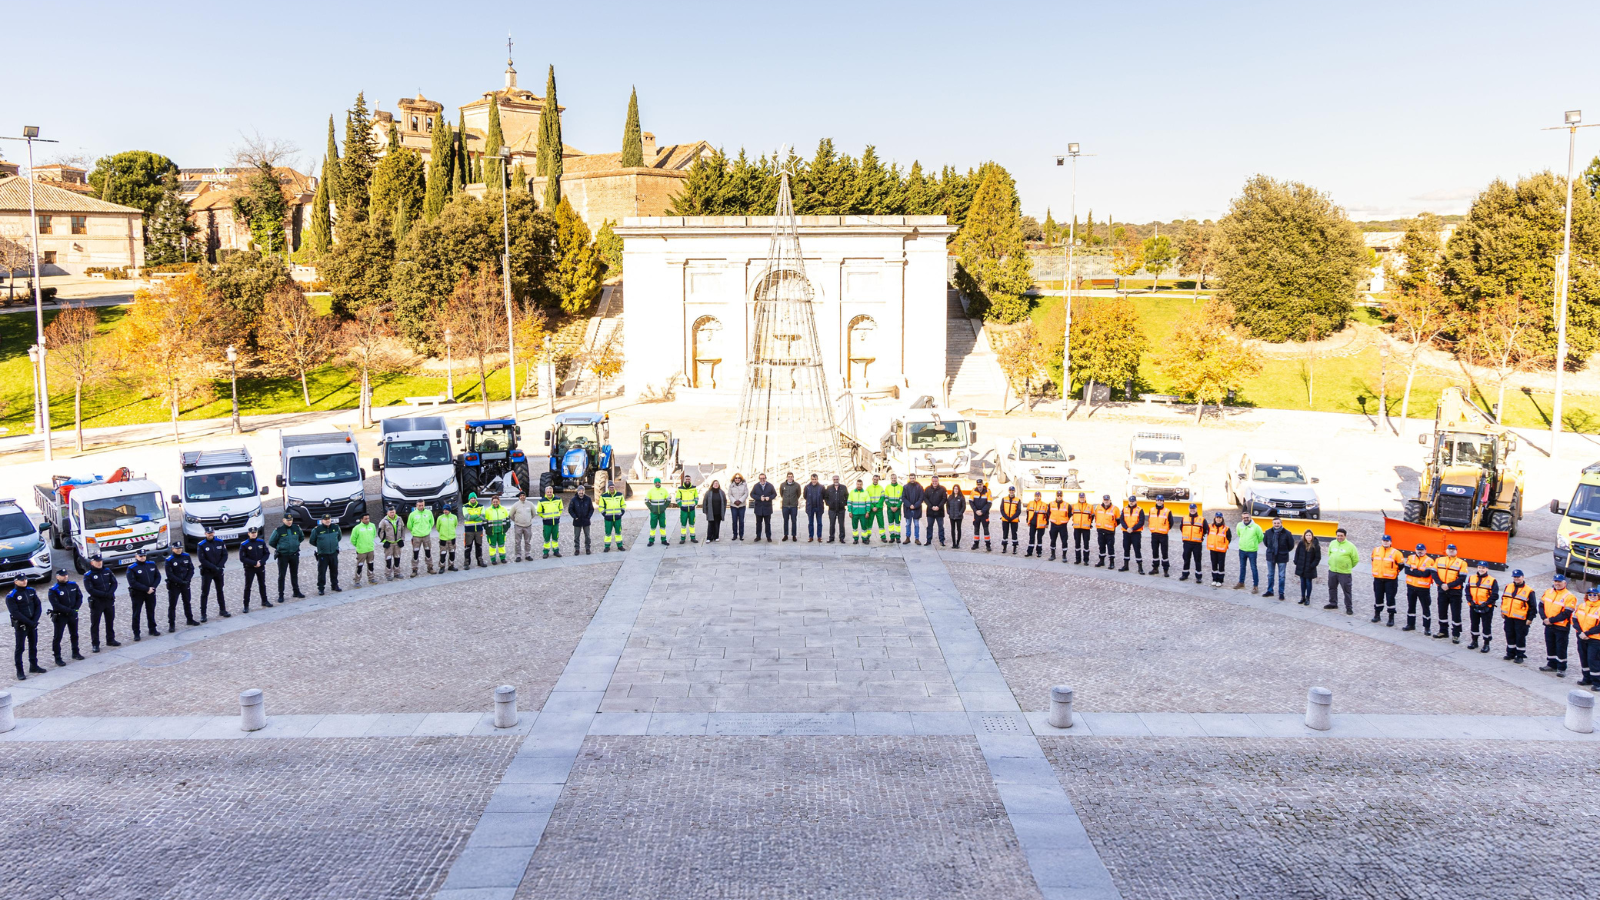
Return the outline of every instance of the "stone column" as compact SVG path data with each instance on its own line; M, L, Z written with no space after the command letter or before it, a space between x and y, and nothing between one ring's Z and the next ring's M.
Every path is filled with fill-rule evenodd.
M501 685L494 690L494 727L499 728L512 728L518 723L517 696L515 687L510 685Z
M1069 728L1073 726L1072 711L1074 699L1074 689L1067 686L1056 686L1051 688L1051 698L1048 722L1052 727L1061 728Z
M260 689L248 689L240 693L241 715L241 729L248 732L258 731L266 727L267 722L264 704L264 695Z
M1319 687L1312 687L1308 693L1305 721L1305 725L1313 730L1326 731L1331 729L1331 712L1332 694L1330 690Z

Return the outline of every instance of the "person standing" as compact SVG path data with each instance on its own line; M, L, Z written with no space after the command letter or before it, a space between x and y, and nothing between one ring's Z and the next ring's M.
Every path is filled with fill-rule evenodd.
M1437 602L1439 625L1435 638L1449 637L1450 626L1453 622L1453 642L1458 644L1462 628L1461 618L1462 592L1466 575L1466 563L1458 557L1456 545L1450 543L1446 548L1446 555L1434 561L1435 578L1439 586Z
M623 544L622 522L626 507L626 498L614 481L609 482L600 499L600 510L603 522L603 552L611 552L614 542L618 552L625 551Z
M1150 542L1152 553L1150 576L1156 576L1159 568L1163 577L1170 577L1169 536L1173 520L1171 511L1165 507L1163 498L1157 498L1154 503L1154 507L1146 517L1146 526L1150 533Z
M877 474L872 474L870 483L866 487L869 503L868 519L865 530L868 544L870 543L871 533L875 523L879 539L882 543L888 543L885 533L885 513L884 509L885 501L885 490Z
M849 495L847 489L840 482L838 475L833 475L829 484L823 487L823 500L828 520L828 543L834 543L836 538L841 544L846 532L846 513ZM820 541L820 526L817 534Z
M1299 541L1295 542L1293 553L1293 567L1299 581L1301 597L1300 605L1310 606L1314 581L1317 576L1322 554L1321 547L1311 530L1305 529ZM1280 587L1280 600L1282 596Z
M1514 569L1512 573L1512 581L1501 593L1500 606L1506 646L1504 660L1520 664L1526 660L1525 644L1530 624L1538 602L1531 586L1526 584L1522 569Z
M1016 495L1016 489L1014 485L1008 487L1007 496L1000 501L1000 514L1002 533L1001 548L1003 555L1006 551L1006 545L1009 540L1012 555L1016 555L1019 539L1019 531L1023 509L1023 505Z
M252 527L247 530L247 538L239 544L238 557L244 571L244 585L242 594L243 612L248 613L250 605L250 590L253 582L257 585L260 605L264 608L271 608L272 604L268 601L265 583L266 562L270 559L271 553L266 541L260 538L258 529Z
M503 565L508 564L506 546L509 528L510 509L501 504L500 496L492 496L490 506L484 510L485 528L491 563ZM559 547L556 553L559 557Z
M1352 584L1352 574L1355 567L1359 562L1359 551L1353 543L1347 540L1347 531L1340 527L1328 548L1328 601L1323 609L1334 610L1338 608L1338 593L1342 587L1344 598L1345 615L1353 615Z
M1042 559L1044 552L1044 535L1049 525L1050 507L1042 498L1041 492L1036 491L1033 499L1026 507L1029 549L1024 557L1038 557Z
M377 531L385 561L387 582L403 578L402 565L402 553L406 538L405 524L399 518L395 509L391 506L386 509L386 516L380 521ZM468 515L471 516L476 505L475 495L469 495ZM467 546L467 569L471 568L470 556L471 542ZM476 513L481 519L482 507L477 507ZM479 566L484 565L480 559ZM481 537L481 527L478 532Z
M1058 541L1061 549L1062 560L1065 561L1070 535L1071 505L1066 502L1063 492L1058 490L1053 501L1049 505L1048 513L1049 533L1049 561L1055 561Z
M1380 545L1373 550L1370 563L1373 577L1374 611L1371 623L1378 623L1386 608L1388 617L1387 626L1394 627L1397 608L1397 594L1400 575L1405 566L1405 558L1399 549L1392 546L1392 537L1386 533L1382 537Z
M142 612L150 637L160 636L156 621L155 592L161 581L160 569L155 562L148 560L146 552L140 548L135 555L135 562L129 566L126 573L132 605L132 627L135 643L141 640L140 626Z
M1198 584L1203 581L1202 550L1207 530L1205 519L1200 513L1198 505L1191 503L1188 508L1188 513L1179 523L1182 564L1183 570L1179 581L1189 580L1192 561L1194 582Z
M666 509L670 502L670 494L662 485L661 478L656 478L646 496L646 504L648 515L648 546L654 546L658 537L664 546L668 544L666 532ZM550 542L547 526L545 540L547 556Z
M372 523L370 515L364 513L359 521L352 529L350 535L350 543L355 555L355 566L352 579L352 589L361 587L364 566L367 584L376 585L375 572L375 556L378 539L378 530L376 524Z
M184 607L186 625L197 626L192 611L191 584L195 571L193 559L186 551L184 544L180 541L171 546L169 553L163 561L168 595L169 632L176 632L176 612L180 598ZM204 616L204 605L202 605L202 616Z
M553 486L546 485L536 511L542 523L542 559L547 559L553 551L559 559L561 555L559 536L559 523L565 507L555 494ZM490 555L492 564L495 558L495 552L491 540Z
M1145 526L1145 515L1135 496L1130 496L1120 512L1118 522L1122 530L1122 565L1119 571L1129 572L1130 556L1136 560L1139 574L1144 574L1142 551L1142 533Z
M1465 592L1468 605L1471 638L1468 649L1478 649L1481 641L1481 653L1489 653L1492 636L1492 623L1494 611L1499 601L1499 586L1497 580L1489 574L1488 567L1480 562L1474 574L1466 580Z
M772 533L770 521L773 514L773 504L777 497L776 487L767 480L765 473L758 473L757 482L752 488L750 496L751 512L755 520L755 536L752 542L760 542L764 533L768 543L772 543Z
M953 550L959 550L962 542L962 529L966 511L967 499L959 483L954 483L949 490L946 503L951 537L951 546ZM1063 560L1065 556L1065 550L1063 546Z
M445 502L435 520L435 525L438 536L439 562L439 572L458 571L455 563L456 559L459 519L450 503Z
M1251 516L1246 515L1241 517L1236 529L1238 565L1238 582L1233 589L1240 590L1244 587L1245 570L1248 565L1251 576L1251 594L1259 593L1259 571L1257 565L1258 551L1264 537L1264 532Z
M412 555L411 577L415 578L418 574L420 557L426 556L426 570L428 574L435 574L432 556L432 535L435 523L435 516L422 500L418 500L406 520L406 528ZM491 539L491 560L493 556L493 543ZM499 502L497 496L493 502Z
M1224 583L1227 553L1232 540L1232 533L1226 524L1222 512L1218 511L1213 514L1212 522L1208 525L1206 538L1212 573L1212 586L1215 590Z
M1263 533L1261 548L1267 566L1268 582L1265 596L1270 597L1276 596L1280 600L1286 599L1286 581L1288 565L1294 552L1296 540L1290 531L1284 528L1281 518L1274 517L1271 522L1271 527Z
M822 540L822 511L828 507L822 491L822 484L814 474L804 487L800 489L800 500L805 501L805 543ZM784 524L784 540L789 540L789 527ZM794 540L798 540L798 529Z
M119 583L112 570L104 567L101 555L95 552L90 558L90 566L84 577L84 588L88 595L91 629L90 635L92 652L100 652L101 625L103 622L105 642L109 647L121 647L114 634L114 602Z
M902 513L904 486L899 483L897 476L893 471L889 473L889 483L883 490L883 511L886 516L882 536L885 543L900 543L902 536Z
M1413 553L1406 555L1404 567L1406 579L1408 615L1404 631L1415 630L1417 608L1420 603L1422 610L1424 636L1431 631L1431 616L1432 606L1431 589L1434 582L1434 571L1433 560L1426 552L1426 545L1418 542Z
M1591 586L1586 592L1584 599L1573 609L1572 626L1577 636L1577 654L1582 676L1579 684L1583 686L1600 685L1600 587Z
M699 492L697 487L693 485L689 475L685 473L675 495L675 502L679 511L679 545L685 543L685 533L690 543L698 543L696 531L696 516L699 504Z
M298 570L300 546L305 540L305 534L294 521L292 515L284 515L282 524L273 531L267 542L277 559L277 592L279 605L284 602L285 575L287 574L292 584L292 596L297 599L304 598L298 582Z
M862 543L863 532L866 532L867 542L870 543L870 517L871 501L862 479L857 479L854 489L848 493L847 504L851 522L851 531L854 545Z
M972 514L972 549L976 550L979 544L980 534L985 552L992 552L992 547L989 526L990 522L991 500L987 486L980 478L968 503Z
M579 485L576 492L567 505L567 512L572 524L574 545L573 550L575 556L580 554L580 538L584 554L592 555L591 522L595 507L593 501L588 494L585 486ZM559 542L555 548L559 557Z
M67 664L62 656L62 639L64 631L70 633L71 659L80 661L84 659L79 650L79 614L83 601L82 593L78 585L70 580L67 569L61 568L55 572L55 583L47 592L54 629L52 647L56 666L61 667Z
M779 490L781 506L783 541L798 541L798 516L801 492L801 485L795 481L793 473L789 472ZM818 538L820 541L820 518L818 524Z
M484 554L484 538L486 521L483 507L475 493L468 493L462 513L463 537L462 557L465 571L472 568L474 554L479 568L485 567ZM395 564L395 577L401 577L398 552ZM531 544L528 553L531 560Z
M1091 554L1092 536L1095 513L1095 506L1088 501L1085 492L1079 492L1076 501L1071 505L1070 527L1071 525L1075 564L1087 565Z
M742 474L734 472L727 490L730 516L731 541L743 541L745 533L745 519L748 508L750 489Z
M525 491L518 491L517 500L510 508L510 518L512 533L513 560L519 562L533 560L532 553L533 532L536 516L536 504L529 500ZM608 489L614 487L614 483L607 481Z
M207 527L204 540L198 543L195 556L198 562L201 585L201 619L205 622L210 590L215 587L219 614L228 617L223 591L225 569L229 559L229 552L226 543L216 537L213 528Z
M1539 610L1544 627L1547 662L1539 671L1554 673L1559 677L1565 677L1572 612L1577 604L1577 598L1567 589L1565 576L1558 572L1552 579L1552 586L1540 597Z
M1098 560L1095 567L1114 567L1116 559L1116 546L1115 541L1117 526L1120 519L1120 513L1117 507L1113 505L1109 494L1103 494L1101 503L1095 508L1094 515Z
M337 567L342 535L340 527L332 522L331 517L325 513L310 533L308 540L312 547L317 567L317 589L320 597L325 594L325 580L335 593L340 593L341 589L337 582ZM433 572L430 564L429 573Z
M913 472L904 487L902 498L905 515L905 531L909 543L914 545L921 543L921 523L925 490Z
M708 543L719 541L721 525L727 511L727 494L722 488L719 480L713 480L710 486L702 499L701 504L706 519Z
M28 673L42 674L47 671L39 665L37 658L37 628L42 612L42 605L34 588L29 585L26 575L20 574L14 578L12 588L7 595L6 603L14 633L15 646L14 657L17 681L26 680ZM25 651L29 662L28 669L24 671L23 662Z
M937 528L939 544L945 546L945 533L944 520L949 494L941 484L937 475L932 475L928 486L924 489L923 498L927 519L927 534L924 544L929 546L933 542L935 530Z

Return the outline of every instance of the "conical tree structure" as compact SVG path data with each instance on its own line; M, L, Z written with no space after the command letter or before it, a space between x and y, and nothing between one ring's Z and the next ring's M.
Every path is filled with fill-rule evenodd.
M814 472L825 477L836 474L845 479L852 473L836 422L814 315L815 292L805 273L788 174L782 173L768 257L754 292L754 312L732 469L751 475L764 472L773 480L792 470L800 479Z

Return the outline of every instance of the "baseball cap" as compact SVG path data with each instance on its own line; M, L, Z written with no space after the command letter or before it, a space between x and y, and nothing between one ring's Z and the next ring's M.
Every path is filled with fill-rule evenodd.
M1198 505L1192 503L1188 506L1191 513L1194 513L1198 511Z
M64 577L69 575L68 570L65 568L58 568L55 573L57 577Z
M1560 582L1564 583L1567 579L1563 574L1558 573L1553 576L1552 581L1555 582Z
M1448 544L1446 548L1448 552L1449 551L1453 551L1457 550L1456 545L1452 544Z
M1127 499L1131 502L1137 502L1137 495L1130 495Z
M1382 535L1382 543L1392 543L1392 537L1387 534Z
M1524 577L1524 572L1520 569L1514 569L1511 573L1513 577Z
M1217 511L1213 513L1213 518L1219 520L1224 518L1222 511Z
M1420 542L1415 545L1415 550L1418 552L1425 552L1426 548L1425 544Z
M1110 500L1111 496L1108 494L1103 494L1102 499L1103 500Z

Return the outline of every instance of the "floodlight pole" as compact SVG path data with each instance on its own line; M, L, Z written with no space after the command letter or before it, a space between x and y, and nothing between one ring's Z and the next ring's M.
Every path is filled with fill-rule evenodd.
M1558 261L1556 279L1555 316L1557 332L1557 345L1551 429L1551 456L1556 457L1559 451L1558 442L1562 429L1563 379L1567 350L1568 284L1570 269L1572 211L1572 186L1575 158L1575 145L1576 131L1581 127L1595 127L1581 125L1581 110L1570 110L1565 112L1563 128L1569 132L1569 152L1567 172L1563 251Z
M1072 317L1073 284L1075 272L1075 241L1077 170L1080 147L1079 143L1069 143L1067 156L1071 158L1072 163L1068 266L1064 283L1064 312L1062 392L1062 418L1064 422L1068 419L1072 406L1070 367L1071 358L1070 341ZM1063 165L1064 157L1057 156L1057 166Z
M46 355L47 349L42 312L42 288L40 282L38 235L38 218L36 209L33 143L37 140L48 140L37 137L40 129L36 126L25 126L22 140L26 140L29 167L28 186L30 213L30 231L32 250L32 266L36 319L36 336L38 356L38 369L37 376L39 396L38 407L42 429L44 456L47 462L53 461L53 445L51 431Z
M516 419L518 412L515 355L515 329L512 305L509 247L509 221L508 217L509 167L511 152L509 146L502 146L499 150L502 178L503 248L502 270L503 276L503 289L507 324L509 389L512 415L512 420Z

